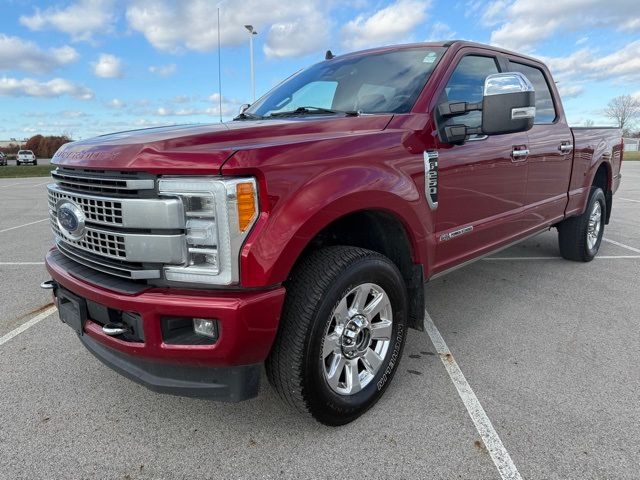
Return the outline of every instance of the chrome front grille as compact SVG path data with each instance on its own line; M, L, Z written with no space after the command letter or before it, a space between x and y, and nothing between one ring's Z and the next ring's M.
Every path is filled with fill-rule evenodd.
M61 190L57 189L49 189L48 193L49 197L49 209L55 210L57 202L61 199L68 199L72 201L82 209L88 221L108 225L122 225L123 221L122 208L122 202L114 199L107 199L93 198L75 194L65 193Z
M184 230L184 207L180 198L158 197L155 188L155 179L148 175L57 168L51 175L56 183L48 185L48 200L50 212L51 226L59 251L71 260L104 273L131 279L160 279L163 265L184 265L187 257ZM79 239L62 229L57 210L61 200L69 201L84 213L84 228Z
M117 262L100 257L71 247L64 243L58 243L57 245L60 252L72 260L80 264L98 271L120 277L135 280L155 279L160 277L160 270L157 268L146 267L139 264L128 262Z
M54 233L60 240L86 251L112 258L126 258L125 237L113 233L96 230L88 227L82 239L76 241L65 237L58 225L55 215L51 214L51 227Z
M155 182L154 178L150 176L127 172L111 172L91 171L76 169L58 168L51 173L53 178L59 186L65 189L81 192L110 195L138 195L140 191L149 190L154 190L155 186Z

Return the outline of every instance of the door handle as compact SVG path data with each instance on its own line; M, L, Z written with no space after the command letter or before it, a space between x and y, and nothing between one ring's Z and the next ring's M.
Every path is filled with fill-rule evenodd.
M572 144L568 142L563 142L558 148L559 151L564 154L570 153L573 149L573 144Z
M528 157L530 153L529 149L527 148L517 148L515 146L512 150L511 156L512 162L520 162L525 161Z

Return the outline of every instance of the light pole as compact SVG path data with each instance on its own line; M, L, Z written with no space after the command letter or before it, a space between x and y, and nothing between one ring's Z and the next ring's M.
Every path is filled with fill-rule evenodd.
M254 65L253 42L253 37L259 33L253 29L255 28L251 25L245 25L245 27L248 31L250 35L250 74L251 78L252 98L252 103L255 102L255 86Z

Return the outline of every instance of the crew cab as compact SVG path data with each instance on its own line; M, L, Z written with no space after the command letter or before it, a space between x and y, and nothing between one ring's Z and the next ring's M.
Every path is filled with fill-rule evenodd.
M29 150L19 150L16 157L16 167L25 164L30 164L37 165L37 159L33 151Z
M42 286L52 289L62 321L72 327L88 350L113 369L155 391L235 402L257 396L263 363L269 382L288 405L330 426L348 423L370 408L386 390L399 364L408 328L422 330L425 304L424 283L484 256L552 228L558 229L560 254L569 261L588 262L597 255L620 180L622 153L621 131L614 129L573 129L568 126L556 86L546 65L535 59L486 45L456 41L386 47L334 57L328 52L327 59L288 78L228 123L178 126L122 132L66 144L53 156L53 183L47 187L55 245L45 258L52 280Z

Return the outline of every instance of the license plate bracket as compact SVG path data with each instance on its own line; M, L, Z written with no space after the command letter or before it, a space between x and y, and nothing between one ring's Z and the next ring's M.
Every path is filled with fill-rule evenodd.
M62 288L58 288L57 294L58 310L61 321L65 323L73 329L78 335L83 335L83 328L87 318L87 305L84 299Z

